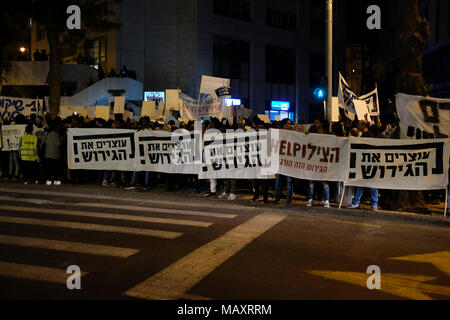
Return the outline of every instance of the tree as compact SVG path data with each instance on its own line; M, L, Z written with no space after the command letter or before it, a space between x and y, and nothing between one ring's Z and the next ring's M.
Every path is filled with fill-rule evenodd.
M63 46L75 46L81 41L88 38L90 33L97 32L106 32L114 28L118 28L120 24L113 21L111 17L115 12L115 6L120 0L60 0L56 1L46 0L31 0L28 5L30 16L33 20L46 28L48 42L50 51L49 54L49 105L52 118L56 117L59 112L62 83L61 63ZM65 12L70 5L78 5L81 10L81 30L69 30L67 27L67 20L70 15Z
M399 25L399 49L396 55L383 67L378 64L376 73L385 79L385 83L390 87L391 97L396 93L400 92L415 95L428 95L432 87L427 85L422 74L422 58L427 46L427 42L429 35L429 25L426 19L421 16L419 9L419 0L397 0L400 8ZM429 209L427 209L422 193L415 191L395 191L387 193L387 198L384 204L387 209L401 211L429 213Z

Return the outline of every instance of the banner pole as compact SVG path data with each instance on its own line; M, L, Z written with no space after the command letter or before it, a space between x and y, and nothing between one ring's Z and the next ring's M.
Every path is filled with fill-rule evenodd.
M448 201L448 186L446 189L445 201L444 212L444 218L447 218Z
M346 188L345 182L343 185L343 189L340 202L339 207L339 211L341 208L342 204Z

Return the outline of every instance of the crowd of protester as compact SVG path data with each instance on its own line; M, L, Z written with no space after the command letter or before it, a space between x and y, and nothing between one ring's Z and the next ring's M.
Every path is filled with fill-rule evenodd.
M171 132L179 128L194 130L194 122L154 121L147 116L136 120L129 119L124 121L122 115L115 115L115 119L106 121L98 118L90 119L77 115L62 119L58 117L54 119L33 116L29 118L19 115L12 122L4 121L3 124L26 124L26 134L21 138L19 151L2 151L0 167L0 175L3 179L22 180L26 184L31 183L53 185L59 185L63 183L78 184L94 183L106 187L114 187L131 190L147 191L158 186L164 186L167 192L190 188L194 193L202 193L207 197L217 197L235 201L239 192L252 192L251 202L259 201L262 196L262 203L269 203L269 190L272 190L273 202L278 203L285 197L287 205L292 202L294 194L302 194L308 197L306 206L312 207L316 199L323 206L329 209L331 200L338 204L343 190L341 182L331 182L307 181L277 174L275 179L259 179L251 180L239 179L199 180L196 175L190 175L150 172L134 172L107 170L70 170L67 166L67 128L107 128L145 130L161 130ZM317 118L311 126L300 123L295 123L287 119L266 124L257 117L241 121L241 123L232 125L225 119L212 118L203 122L203 131L214 128L224 132L228 129L253 129L258 130L271 128L344 137L352 136L357 137L399 139L399 121L394 117L388 117L374 121L353 121L346 117L341 121L333 123ZM371 209L377 210L387 191L370 188L368 193ZM351 208L356 208L360 205L364 192L364 188L355 188ZM423 192L427 202L439 201L440 192ZM43 128L46 134L37 136L33 134L35 128Z

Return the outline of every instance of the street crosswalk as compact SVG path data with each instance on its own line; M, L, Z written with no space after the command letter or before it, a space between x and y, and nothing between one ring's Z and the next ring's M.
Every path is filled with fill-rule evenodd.
M189 203L185 209L176 209L170 201L147 199L129 205L114 197L79 193L55 192L49 201L41 195L51 196L51 192L42 192L38 190L10 189L3 188L3 193L0 197L0 277L64 284L70 275L59 265L35 265L26 261L15 261L15 249L28 250L42 250L59 254L79 254L94 257L106 257L120 259L128 259L141 251L139 243L151 239L161 239L161 241L174 241L181 238L185 232L208 228L218 221L228 221L238 216L234 214L222 213L210 209L198 210L199 204ZM125 247L100 243L103 235L125 235L135 240L126 242L136 244L136 248L125 246ZM95 236L95 243L90 243L90 237L82 237L83 233L70 233L70 240L52 236L54 232L60 232L65 230L85 232ZM165 204L165 208L152 208L152 203ZM82 276L89 274L90 270L83 270ZM171 226L178 230L166 230ZM105 236L105 241L112 238ZM100 202L105 200L109 203Z

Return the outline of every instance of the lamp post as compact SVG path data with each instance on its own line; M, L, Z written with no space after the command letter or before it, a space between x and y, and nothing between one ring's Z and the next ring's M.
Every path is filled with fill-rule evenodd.
M327 32L326 57L326 69L328 82L327 89L328 94L327 101L327 106L326 119L330 121L331 105L332 103L333 89L332 85L333 81L333 25L333 0L326 0L327 14L326 28Z

